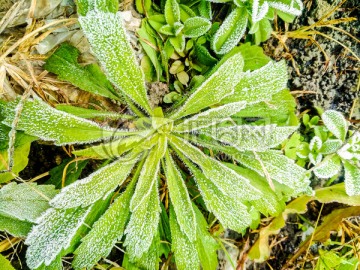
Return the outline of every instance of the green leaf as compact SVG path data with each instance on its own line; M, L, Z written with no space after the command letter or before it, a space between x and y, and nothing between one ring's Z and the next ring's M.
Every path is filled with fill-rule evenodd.
M215 125L224 121L229 120L229 117L242 110L246 106L245 102L234 102L236 103L231 103L211 109L205 111L201 113L195 115L187 119L181 123L175 126L174 131L177 132L188 132L197 130L211 126Z
M68 43L64 43L47 59L44 68L49 71L58 75L59 79L67 81L85 91L117 100L121 100L110 83L97 65L93 64L83 67L76 61L80 53L78 49Z
M16 237L26 237L30 231L33 225L33 223L26 221L21 221L15 218L11 218L6 216L2 216L0 213L0 231L4 231Z
M235 8L227 17L215 34L212 41L212 49L218 54L224 54L228 52L236 46L239 42L245 32L248 21L248 17L247 12L245 8Z
M57 193L57 192L52 185L37 185L34 183L25 183L21 184L11 183L7 185L0 189L0 215L4 215L8 217L17 219L23 221L35 222L38 217L49 208L49 200L53 198Z
M169 40L171 44L177 52L183 52L185 48L185 36L182 34L180 34L174 37L170 37Z
M121 238L130 215L130 209L129 209L131 197L134 190L134 185L136 181L132 181L124 193L119 196L93 226L91 230L82 240L80 245L74 253L76 254L75 258L73 262L73 266L75 269L92 268L101 257L107 257L113 247Z
M165 4L164 13L166 21L166 22L172 26L173 25L177 22L180 22L180 8L178 3L177 0L166 0Z
M211 74L201 85L196 88L191 96L187 100L184 105L175 112L171 117L173 119L178 119L188 115L196 113L205 108L218 103L227 96L233 94L234 87L240 80L242 76L243 58L239 52L235 52L215 67ZM238 71L234 73L234 69Z
M158 228L161 210L159 196L158 192L157 181L155 185L154 183L151 187L147 187L150 191L148 195L137 205L136 209L133 209L130 219L125 231L126 237L124 244L127 248L128 255L132 261L139 261L144 254L151 248L152 241L158 232Z
M71 185L64 187L57 196L51 200L50 204L55 208L74 208L80 206L85 207L97 201L98 200L107 198L109 194L118 186L122 184L130 173L134 165L137 161L137 158L121 158L108 165L101 168L85 178L77 181Z
M136 0L135 2L136 10L141 14L145 14L146 16L147 12L149 12L151 8L152 2L151 0Z
M153 15L148 18L148 21L151 26L158 32L163 25L167 24L166 20L164 15L160 14L156 14L158 15Z
M212 18L212 14L211 3L209 1L205 0L200 0L199 5L198 3L198 8L200 16L205 18L209 20L213 19Z
M266 56L263 51L262 47L254 45L253 45L249 42L240 45L239 49L244 59L244 66L243 70L246 71L250 70L251 71L258 69L264 66L269 62L271 61L270 57Z
M200 263L197 253L196 247L194 242L190 241L185 233L181 229L176 218L174 209L171 206L170 211L170 223L172 243L172 251L174 252L177 269L182 270L192 270L199 269ZM196 235L196 230L197 226L195 225L192 229ZM192 210L193 212L192 205L190 205ZM195 219L195 212L194 217Z
M287 73L287 66L285 61L281 61L279 62L270 62L266 65L261 68L254 71L250 73L245 73L238 84L236 85L234 94L225 98L222 102L223 103L235 102L240 101L245 101L249 103L256 103L267 100L270 100L272 95L277 93L286 88L288 78Z
M15 268L13 267L8 259L2 255L0 253L0 264L2 268L2 270L15 270Z
M321 116L322 119L325 125L332 134L339 139L343 141L345 140L347 131L348 129L348 125L345 118L344 117L340 112L332 110L326 110Z
M73 238L84 222L91 209L92 208L83 209L79 208L73 209L55 209L51 208L44 213L38 220L39 224L34 227L26 239L25 244L29 245L26 255L27 261L27 266L34 270L42 264L49 265L62 251L67 249L71 244Z
M167 180L167 184L170 196L171 201L174 208L174 213L176 213L176 225L181 231L189 241L193 242L196 238L196 231L193 230L196 226L195 214L192 207L192 203L189 196L186 186L180 172L176 167L174 162L167 150L166 154L166 158L165 173Z
M200 17L194 17L187 19L184 23L184 29L183 29L185 37L191 38L195 38L205 34L211 27L211 25L210 21L204 18Z
M91 45L92 49L104 68L110 81L122 91L122 92L150 114L152 111L148 102L145 85L144 76L141 69L137 63L134 53L129 43L128 38L123 26L120 13L115 14L98 11L90 11L84 17L80 17L79 20L83 30ZM123 68L126 65L126 69Z
M341 162L340 158L336 155L331 158L330 159L326 158L318 164L315 166L314 171L313 171L316 176L320 178L329 178L334 176L339 173L340 173L341 167Z
M360 195L360 168L357 166L350 163L349 161L343 160L343 162L345 170L345 185L347 194L351 196L358 195Z
M188 19L196 16L196 14L191 7L188 6L184 4L179 4L180 10L180 19L182 23L183 21L183 23Z
M39 99L29 99L25 101L22 109L20 118L17 125L17 129L25 132L30 135L36 136L47 141L54 141L56 145L61 145L77 143L77 144L86 143L97 141L114 136L118 134L127 135L132 133L124 132L120 132L110 128L100 127L97 123L77 117L55 109L51 107ZM11 127L15 115L15 111L18 109L18 105L16 101L7 103L2 109L0 103L0 108L5 116L3 123Z
M258 22L259 23L259 27L258 31L255 32L255 42L257 45L269 39L273 30L270 22L266 17Z
M78 8L77 12L81 15L86 15L89 11L94 9L99 10L106 12L110 12L114 13L118 11L119 5L118 1L116 0L101 0L97 1L83 0L77 0L76 4Z
M279 145L289 137L292 133L299 128L296 126L290 126L280 127L276 125L272 124L270 125L257 126L249 125L245 125L225 127L211 127L199 130L199 133L204 134L213 138L219 141L230 145L241 151L251 150L256 151L264 151L275 147Z
M119 114L119 113L108 111L101 111L92 109L84 108L68 105L62 104L58 104L57 106L56 104L56 109L79 117L88 119L93 118L97 118L102 119L107 118L116 120L119 119L133 119L134 117L130 115Z
M199 44L195 43L195 53L194 57L202 64L206 65L207 66L212 66L216 64L218 60L211 55L207 48Z
M327 139L323 144L319 152L320 153L326 155L334 153L338 151L342 145L342 141L338 139Z

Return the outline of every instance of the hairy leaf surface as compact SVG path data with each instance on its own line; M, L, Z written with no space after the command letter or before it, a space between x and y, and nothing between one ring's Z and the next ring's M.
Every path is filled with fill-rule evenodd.
M343 141L345 140L348 128L346 120L342 114L340 112L332 110L326 110L321 116L322 119L325 125L329 130L332 133L339 139Z

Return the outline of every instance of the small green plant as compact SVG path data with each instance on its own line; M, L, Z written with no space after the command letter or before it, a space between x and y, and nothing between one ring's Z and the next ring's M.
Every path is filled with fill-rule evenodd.
M270 21L275 17L275 12L279 17L288 22L291 22L295 16L299 16L303 8L302 0L268 0L264 1L256 0L208 0L211 2L221 2L219 3L233 2L233 6L230 13L215 34L212 43L212 48L216 54L224 54L228 52L237 45L244 34L249 24L249 33L254 34L255 40L257 44L268 39L272 31L272 27Z
M17 208L1 214L14 220L21 220L33 227L26 239L27 249L27 265L32 269L61 269L61 257L73 252L75 256L73 263L74 269L90 268L103 257L107 256L116 243L123 240L122 245L126 251L123 265L158 270L159 257L168 257L171 248L178 269L216 269L218 244L208 231L207 215L210 211L222 226L240 232L258 224L261 215L278 215L284 208L287 200L302 193L312 193L306 171L275 149L299 127L294 114L293 99L286 88L287 75L285 62L273 62L261 57L255 62L253 55L248 59L239 46L221 59L202 81L194 85L188 97L180 100L170 109L164 112L160 107L150 108L143 73L137 62L123 27L121 15L117 12L117 1L94 1L80 0L78 4L79 22L107 76L103 75L98 65L80 66L77 61L78 51L69 45L63 45L47 61L46 68L83 89L121 102L126 101L136 116L65 106L55 109L37 97L0 103L2 124L32 136L61 145L99 143L73 152L75 156L106 160L100 168L85 178L66 186L56 196L50 187L36 186L50 202L41 205L44 212L29 217L24 214L32 211L37 205L19 199ZM133 128L102 126L85 118L107 117L128 120ZM9 184L1 190L13 190L9 196L14 196L24 186ZM234 162L223 162L213 152L227 154ZM12 222L2 225L1 229L12 233ZM160 199L168 196L170 200L167 204ZM185 173L190 173L191 179L184 179Z

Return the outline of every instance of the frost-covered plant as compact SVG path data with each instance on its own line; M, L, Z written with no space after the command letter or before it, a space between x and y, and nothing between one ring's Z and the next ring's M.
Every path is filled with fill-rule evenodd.
M272 29L270 21L274 18L275 11L283 20L291 22L295 16L299 16L303 8L302 0L209 0L207 1L219 3L233 2L233 7L230 13L226 18L214 36L212 43L213 50L218 54L224 54L228 52L237 45L244 34L248 25L250 29L248 33L254 34L256 43L258 44L263 41L267 40L270 36Z
M286 89L287 78L285 62L269 62L253 72L243 72L244 65L254 65L245 62L240 49L235 49L224 57L207 75L204 81L196 85L187 99L172 110L165 113L158 107L153 109L149 104L143 74L138 65L122 24L122 19L117 10L116 1L92 1L82 0L78 2L80 16L79 21L95 55L102 65L110 82L116 86L115 90L95 66L79 67L73 55L66 54L61 58L52 58L61 70L72 72L66 79L77 81L79 86L95 93L130 102L136 117L117 115L130 120L133 130L100 126L95 122L73 115L98 115L92 110L72 108L69 113L55 109L36 97L19 102L0 103L2 123L42 140L53 141L56 145L100 143L72 153L78 156L109 160L102 167L90 175L67 186L56 195L49 191L50 208L38 218L25 219L36 223L27 237L27 265L32 269L61 269L61 257L71 252L75 254L73 265L74 269L90 268L100 259L107 256L115 244L123 239L123 246L126 251L125 261L140 268L158 269L158 257L164 253L164 244L160 240L170 243L178 269L215 269L217 264L216 251L218 246L208 231L208 225L203 213L212 212L222 226L242 233L248 226L257 225L261 214L276 215L284 209L285 203L292 196L311 191L305 169L301 168L275 148L297 129L297 122L291 126L292 97ZM224 162L213 153L225 153L233 162ZM85 85L75 74L81 74L89 79ZM191 174L190 180L183 177L186 172ZM15 117L20 109L20 118ZM43 209L47 209L49 205L42 205ZM15 187L5 186L8 190Z

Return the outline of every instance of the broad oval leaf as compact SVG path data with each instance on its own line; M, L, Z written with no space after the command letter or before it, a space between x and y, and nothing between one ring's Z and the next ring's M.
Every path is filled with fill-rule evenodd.
M248 21L248 17L247 12L245 8L235 8L227 17L215 34L212 41L212 47L216 54L224 54L228 52L236 46L239 42L245 32Z
M152 112L148 100L145 85L144 75L139 65L137 64L134 53L130 45L129 40L123 26L122 19L120 13L113 13L98 11L90 11L84 16L80 16L79 21L83 30L91 45L92 50L105 69L109 80L126 95L151 115ZM123 66L127 67L125 70Z
M345 186L346 192L349 196L360 195L360 168L355 165L352 164L348 161L343 161L344 166L345 170Z
M317 177L322 178L329 178L334 176L340 172L341 168L341 163L340 158L336 155L329 159L326 158L315 166L314 171L314 173Z
M347 131L348 129L348 125L345 118L344 117L340 112L333 110L326 110L321 116L322 119L325 125L328 129L330 132L334 134L334 136L343 141L345 140Z
M204 18L200 17L195 17L187 19L184 23L184 27L183 32L184 30L184 35L189 38L195 38L205 34L211 27L211 25L210 21Z

